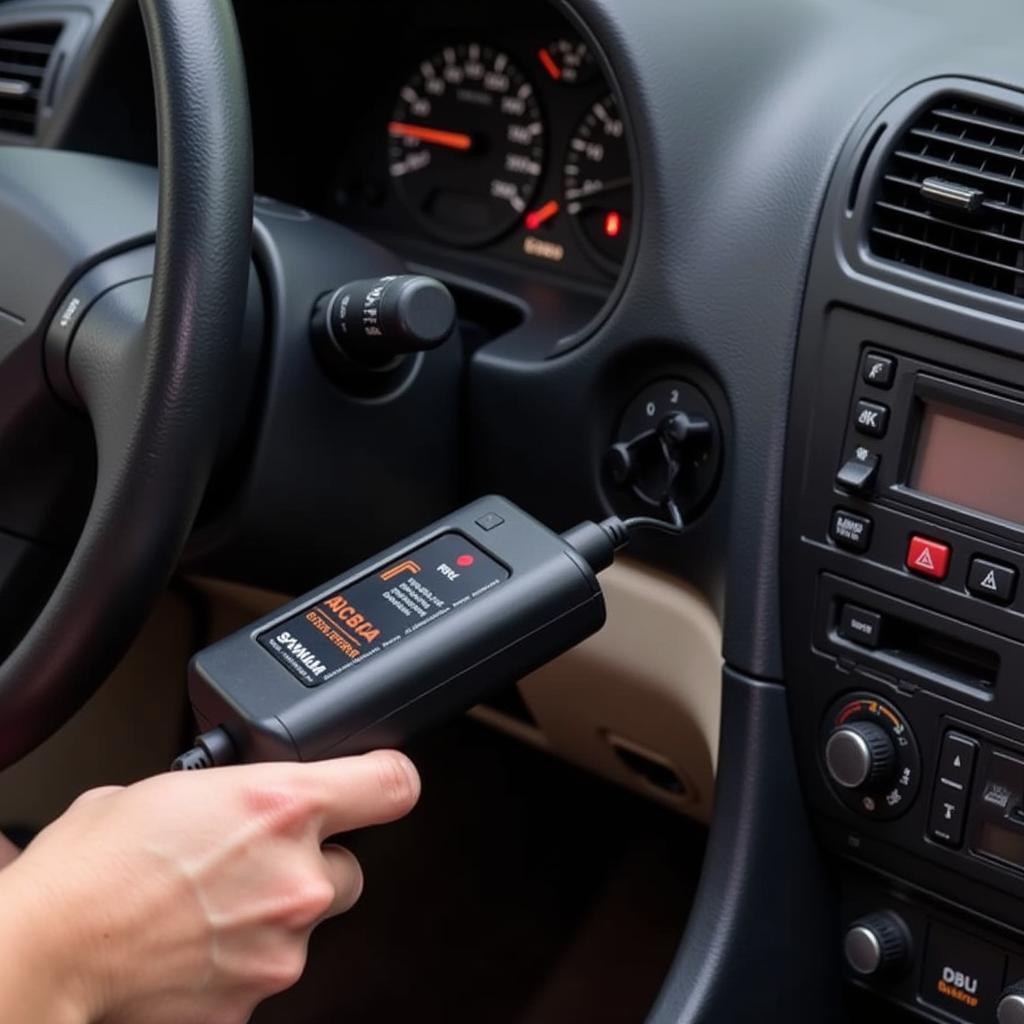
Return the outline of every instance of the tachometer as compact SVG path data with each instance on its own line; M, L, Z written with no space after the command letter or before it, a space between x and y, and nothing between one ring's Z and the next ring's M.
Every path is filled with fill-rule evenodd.
M582 40L560 37L538 51L537 56L543 68L552 80L568 85L575 85L587 83L597 74L597 67L590 50Z
M615 270L622 263L628 243L632 217L632 181L629 154L624 124L613 96L608 95L594 103L581 120L570 141L564 165L565 208L576 224L591 254L608 269Z
M544 160L544 124L533 86L505 53L474 43L446 48L423 63L402 88L389 126L389 170L397 191L417 220L430 232L448 242L468 246L486 244L516 226L537 191Z

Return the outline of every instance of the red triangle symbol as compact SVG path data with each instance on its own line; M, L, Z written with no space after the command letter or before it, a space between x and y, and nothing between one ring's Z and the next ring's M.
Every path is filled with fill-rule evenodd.
M930 548L925 546L915 561L915 565L927 569L934 569L934 564L931 553Z

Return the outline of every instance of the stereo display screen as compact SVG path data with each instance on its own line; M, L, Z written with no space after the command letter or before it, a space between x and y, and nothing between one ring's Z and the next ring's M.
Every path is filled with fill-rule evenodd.
M926 402L916 450L908 485L921 493L1016 524L1024 524L1024 428L997 418L963 410L943 403Z

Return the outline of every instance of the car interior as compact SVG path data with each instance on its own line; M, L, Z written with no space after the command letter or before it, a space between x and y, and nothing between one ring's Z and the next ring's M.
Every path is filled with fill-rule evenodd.
M182 751L220 763L195 737L227 736L241 760L326 757L378 741L403 746L422 772L423 800L407 820L347 837L367 871L360 905L315 931L303 979L256 1010L255 1023L415 1020L448 1024L734 1024L847 1021L1024 1024L1024 688L1024 382L1024 8L1011 0L700 0L520 0L515 5L452 0L0 0L0 829L25 844L85 789L163 773ZM365 653L380 633L356 595L372 584L393 615L423 619ZM461 595L446 606L423 582L443 549L437 573ZM591 545L629 548L596 564Z

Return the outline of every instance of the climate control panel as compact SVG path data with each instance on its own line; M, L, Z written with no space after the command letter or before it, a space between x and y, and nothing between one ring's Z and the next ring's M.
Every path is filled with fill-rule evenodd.
M837 796L851 809L862 815L878 819L896 818L909 808L918 790L920 779L920 756L912 730L893 704L873 694L864 692L845 695L831 707L825 721L822 743L824 765Z

